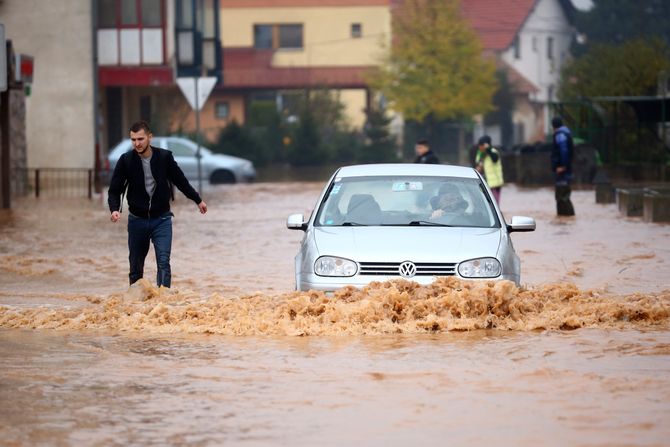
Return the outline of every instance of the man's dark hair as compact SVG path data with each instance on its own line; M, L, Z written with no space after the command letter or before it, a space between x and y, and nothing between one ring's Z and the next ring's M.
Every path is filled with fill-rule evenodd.
M554 117L552 120L552 127L555 129L559 128L563 126L563 122L561 118L559 117Z
M133 124L132 124L130 128L130 132L139 132L140 130L144 130L146 134L148 134L152 133L148 123L145 121L138 121Z
M428 147L430 146L428 140L426 139L420 139L415 143L418 145L420 145Z

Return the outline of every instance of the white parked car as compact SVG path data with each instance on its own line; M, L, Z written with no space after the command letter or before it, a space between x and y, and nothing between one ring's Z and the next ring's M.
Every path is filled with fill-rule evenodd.
M441 276L452 276L465 279L508 280L520 284L520 260L513 248L510 233L517 231L534 231L536 224L533 218L516 216L507 224L485 181L474 168L423 164L376 164L343 167L337 170L325 186L310 217L306 221L301 213L288 216L287 228L306 232L294 262L296 290L313 289L331 291L347 285L362 287L370 282L403 278L426 284Z
M222 183L229 183L246 182L254 180L256 176L256 171L251 161L238 157L220 154L215 154L201 145L200 150L202 179L213 184ZM198 180L198 165L196 156L197 144L189 139L175 136L154 136L151 141L152 146L170 150L188 180L194 182ZM123 153L132 150L132 145L130 139L125 139L114 147L108 155L108 160L110 177L118 160Z

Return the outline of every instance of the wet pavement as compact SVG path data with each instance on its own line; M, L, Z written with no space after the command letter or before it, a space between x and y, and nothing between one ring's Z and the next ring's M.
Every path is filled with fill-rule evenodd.
M537 232L513 234L515 247L522 260L522 288L506 283L461 283L450 278L422 288L406 282L379 284L361 291L345 289L333 295L293 292L293 261L302 233L284 228L288 213L310 212L323 183L284 182L210 187L203 194L211 211L202 217L195 206L180 195L174 205L173 289L159 290L152 286L156 263L150 251L144 281L128 289L125 217L120 224L111 224L102 199L92 201L20 199L12 212L0 212L0 445L403 445L433 442L452 445L668 445L670 419L670 227L619 216L615 205L596 205L594 191L573 192L577 218L555 218L553 190L505 187L501 198L504 216L527 215L537 219Z

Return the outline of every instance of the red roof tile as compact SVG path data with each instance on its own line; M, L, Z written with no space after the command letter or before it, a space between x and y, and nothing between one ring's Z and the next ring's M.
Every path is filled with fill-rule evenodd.
M520 28L534 7L536 0L461 0L464 17L469 21L479 36L485 49L500 51L509 47Z

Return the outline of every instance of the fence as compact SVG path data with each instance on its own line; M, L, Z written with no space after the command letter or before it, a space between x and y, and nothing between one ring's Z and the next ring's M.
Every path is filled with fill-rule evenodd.
M93 195L95 174L93 169L81 168L36 168L32 169L25 169L21 183L24 185L23 193L28 194L32 192L36 198L44 197L65 198L87 197L91 199Z

